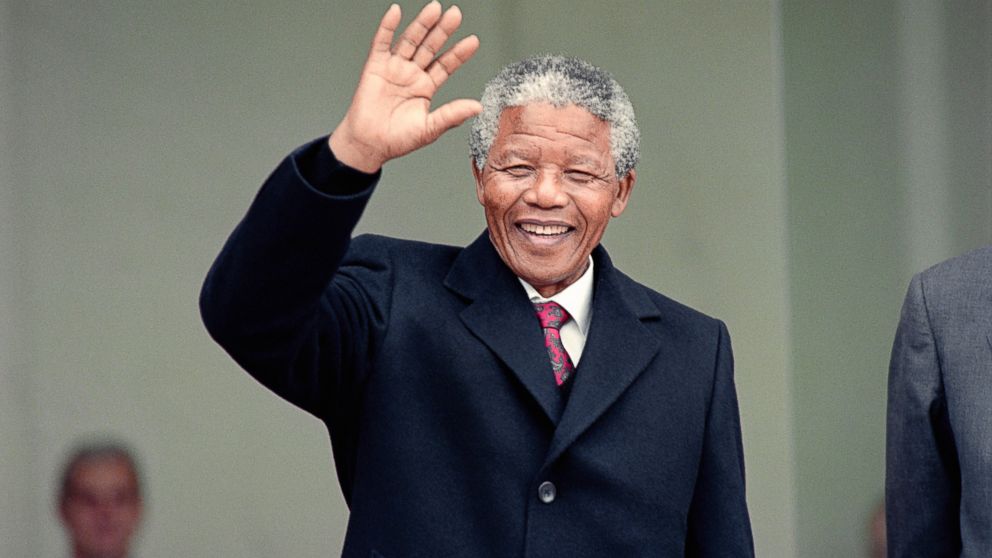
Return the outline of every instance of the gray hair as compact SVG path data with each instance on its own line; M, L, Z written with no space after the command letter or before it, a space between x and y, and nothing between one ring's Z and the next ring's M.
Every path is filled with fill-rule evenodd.
M635 166L639 158L639 131L630 100L622 88L609 73L578 58L553 55L539 55L505 66L486 86L481 99L483 109L473 122L470 137L470 152L477 168L481 171L497 134L500 116L505 108L543 101L560 108L574 103L610 124L610 143L617 179L622 178Z
M127 463L135 478L136 486L139 496L141 492L141 481L138 464L134 454L128 446L116 441L103 441L92 443L86 443L76 446L69 455L62 470L59 498L59 502L64 502L69 495L73 475L77 467L86 462L110 459L120 459Z

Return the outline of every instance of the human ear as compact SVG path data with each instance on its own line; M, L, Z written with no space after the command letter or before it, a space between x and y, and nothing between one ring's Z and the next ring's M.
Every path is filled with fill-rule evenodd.
M470 164L473 176L476 183L476 188L477 198L480 204L484 205L484 188L482 180L482 170L479 169L474 158L470 157Z
M619 180L617 194L612 203L611 212L611 217L619 217L625 209L636 181L636 169L631 169L623 178Z

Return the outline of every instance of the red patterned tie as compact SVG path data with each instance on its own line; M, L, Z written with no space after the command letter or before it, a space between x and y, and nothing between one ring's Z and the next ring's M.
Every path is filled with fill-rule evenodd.
M562 343L559 328L570 319L570 315L557 303L550 301L543 303L534 303L534 307L544 332L546 345L557 385L562 386L574 372L574 366Z

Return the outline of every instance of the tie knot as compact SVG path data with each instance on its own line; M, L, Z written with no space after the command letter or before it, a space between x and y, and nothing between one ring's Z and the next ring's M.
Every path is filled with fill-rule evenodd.
M541 328L549 328L558 329L571 318L564 308L556 302L549 301L542 303L534 303L534 307L537 315L541 323Z

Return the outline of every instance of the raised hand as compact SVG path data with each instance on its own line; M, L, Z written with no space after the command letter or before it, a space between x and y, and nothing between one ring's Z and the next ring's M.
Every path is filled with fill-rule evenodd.
M425 6L393 44L393 37L401 19L401 8L394 3L385 13L376 32L357 88L348 111L329 139L330 147L340 162L366 172L375 172L388 160L402 156L433 142L445 132L481 112L481 104L475 100L458 98L431 111L430 104L435 93L460 66L474 55L479 45L479 39L473 35L464 38L442 53L442 46L461 24L462 14L455 5L442 13L441 4L435 0Z

